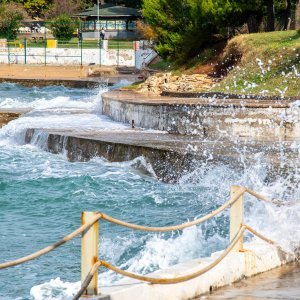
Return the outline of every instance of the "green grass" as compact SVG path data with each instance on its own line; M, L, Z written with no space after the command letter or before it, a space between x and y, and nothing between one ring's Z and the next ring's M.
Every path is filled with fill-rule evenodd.
M150 69L151 68L155 70L169 72L167 71L172 71L174 68L174 63L171 63L171 62L160 59L156 61L150 65Z
M133 43L132 41L120 40L108 40L108 49L116 49L114 50L121 49L119 50L126 49L133 49ZM58 41L58 48L80 48L80 45L77 38L72 38L70 41L66 42L62 41ZM99 47L98 42L97 40L83 40L82 48L85 49L92 49L97 48ZM36 48L44 48L45 46L45 41L41 40L36 41L32 41L28 39L27 42L27 47ZM9 44L10 47L15 47L19 48L20 46L24 44L24 40L16 40L14 41L10 41Z
M295 31L279 31L281 32L261 33L257 34L243 35L233 38L227 45L222 63L229 66L233 58L241 56L240 60L222 81L213 88L213 91L223 91L231 93L248 94L276 95L283 96L300 96L300 34Z
M139 89L142 82L143 81L138 81L140 82L136 82L129 85L125 87L122 87L121 90L132 91Z

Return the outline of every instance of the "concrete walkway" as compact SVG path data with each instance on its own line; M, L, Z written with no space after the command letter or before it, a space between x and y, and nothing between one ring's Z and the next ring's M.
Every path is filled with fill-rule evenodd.
M204 296L197 298L197 300L204 299L212 299L216 300L221 299L249 300L266 299L280 299L285 300L300 299L300 263L295 263L263 273L252 278L245 279L228 287L223 288L215 292L208 296Z
M122 74L117 71L115 67L81 66L70 66L28 65L2 64L0 70L0 82L9 82L18 83L28 87L37 86L60 85L71 87L86 88L92 88L99 85L99 82L106 81L110 86L123 80L127 80L133 82L140 80L137 74ZM90 73L94 72L98 72L100 76L90 77Z
M234 106L238 107L261 108L266 108L273 107L284 108L289 107L294 100L281 99L279 100L274 99L274 100L246 98L229 99L225 97L224 98L204 97L189 98L185 97L180 97L158 96L154 94L148 93L150 94L139 93L135 91L119 90L110 91L102 95L102 99L107 99L111 101L117 101L134 104L153 105L198 105L212 107L220 107Z

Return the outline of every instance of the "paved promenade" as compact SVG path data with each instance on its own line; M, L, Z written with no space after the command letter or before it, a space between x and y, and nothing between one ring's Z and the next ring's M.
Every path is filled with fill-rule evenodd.
M104 94L103 97L113 100L135 104L154 105L179 105L183 104L190 105L197 105L213 107L223 106L234 106L243 107L264 108L275 107L282 108L289 107L293 100L267 100L248 98L233 98L229 99L226 97L222 98L206 97L193 97L195 98L180 97L158 96L150 93L148 94L144 94L133 91L119 90L111 91Z
M37 86L58 85L62 85L74 87L93 87L103 81L107 81L109 85L115 84L122 80L126 80L133 82L139 80L138 76L134 74L121 74L117 72L116 68L112 67L79 66L67 66L29 65L18 65L10 64L12 65L2 64L0 68L0 82L12 82L19 83L26 86ZM90 77L89 75L94 72L98 72L99 76Z
M216 300L227 300L231 299L240 300L276 299L287 300L300 299L300 263L287 265L259 275L252 278L245 279L239 282L215 292L210 295L197 298L197 300L203 299Z

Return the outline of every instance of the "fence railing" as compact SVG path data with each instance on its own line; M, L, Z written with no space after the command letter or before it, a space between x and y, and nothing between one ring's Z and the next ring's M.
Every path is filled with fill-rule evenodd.
M117 28L115 36L109 37L109 30L103 39L100 34L99 30L88 32L83 31L83 24L79 22L71 23L74 30L72 37L60 37L53 35L53 22L43 22L42 26L32 28L32 23L25 24L18 29L8 28L6 35L0 37L0 63L17 64L42 64L47 65L51 64L62 65L93 65L120 66L125 66L136 67L136 58L138 50L148 48L148 44L138 40L138 36L126 40L121 34L124 30Z
M244 232L248 231L268 243L276 246L280 248L278 244L262 235L252 228L244 223L244 194L247 193L265 202L276 204L280 204L280 201L271 200L247 188L238 186L231 186L231 192L230 199L217 209L198 219L178 225L165 227L149 227L125 222L114 218L101 212L82 212L82 226L77 229L57 242L45 248L31 254L15 260L6 262L0 264L0 269L11 267L27 262L43 255L61 246L78 235L82 233L81 246L81 288L73 299L78 299L83 295L98 295L98 268L101 266L121 275L142 281L149 282L153 284L172 284L186 281L197 277L209 271L222 261L231 251L243 251L243 240ZM217 259L204 268L193 273L172 278L156 278L132 273L122 270L106 261L100 260L98 256L99 238L99 221L102 220L135 230L151 232L164 232L184 229L201 223L215 216L230 207L230 244Z

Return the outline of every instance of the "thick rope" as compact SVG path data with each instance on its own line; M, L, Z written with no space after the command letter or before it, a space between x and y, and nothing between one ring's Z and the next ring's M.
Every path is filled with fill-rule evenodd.
M97 270L101 264L101 261L97 261L92 267L90 271L86 277L83 283L82 284L81 288L74 297L73 300L78 300L82 295L85 291L93 278L94 275Z
M3 263L0 264L0 269L2 269L18 265L37 258L55 249L69 241L86 230L90 227L101 218L102 215L99 213L97 213L90 222L87 223L83 225L62 239L57 242L38 251L31 254L15 260Z
M94 217L92 221L80 227L76 230L70 234L66 236L61 240L47 247L29 255L16 260L7 262L0 264L0 269L15 266L34 259L47 253L51 251L64 244L78 235L84 231L92 225L101 218L113 223L126 227L138 230L148 231L155 232L163 232L183 229L189 227L196 225L203 222L208 219L216 215L231 205L235 203L238 199L246 190L246 188L241 187L239 192L235 196L220 207L209 214L199 219L189 222L184 223L180 225L167 227L149 227L132 224L113 218L105 214L99 213Z
M177 277L173 278L156 278L145 276L134 274L120 269L116 267L105 261L100 261L101 265L102 266L115 272L121 275L142 281L145 281L154 284L173 284L182 282L190 280L199 276L207 272L213 268L223 260L227 256L243 235L244 231L245 231L247 226L243 225L235 237L230 244L217 259L202 269L190 274Z
M217 209L206 215L200 218L193 221L184 223L179 225L164 227L151 227L128 223L114 218L100 212L94 217L92 221L83 225L76 230L59 241L36 252L24 257L20 258L16 260L7 262L0 264L0 269L15 266L22 263L32 260L49 252L64 244L72 239L87 229L91 226L97 221L101 218L112 223L122 226L137 230L152 232L164 232L176 230L181 230L201 223L213 217L221 212L233 204L246 192L254 196L259 199L271 203L275 202L251 190L244 187L240 187L240 189L232 198Z
M246 187L246 192L255 197L258 199L262 200L266 202L273 203L273 200L271 200L264 196L259 194L254 191L247 188Z
M232 198L224 204L217 209L206 215L201 218L188 222L179 225L164 227L151 227L128 223L114 218L102 213L102 219L115 224L137 230L152 232L164 232L176 230L181 230L201 223L213 217L221 212L233 204L245 193L246 189L246 188L241 187L239 192L235 194L233 198Z
M251 227L247 225L243 225L247 227L245 228L250 232L258 237L268 243L275 246L280 246L277 243L267 238L261 234L259 233Z
M232 241L226 250L224 250L220 257L204 268L195 272L191 274L173 278L155 278L136 274L125 271L118 268L105 261L100 260L94 264L91 270L84 281L80 290L72 300L78 300L88 286L93 277L94 274L99 266L102 266L113 271L114 272L127 277L138 280L148 282L154 284L173 284L182 282L187 281L200 276L207 272L213 268L218 264L227 256L243 235L245 230L247 230L266 242L274 246L281 247L278 244L262 235L256 231L251 227L247 225L243 224L240 229L236 236Z

